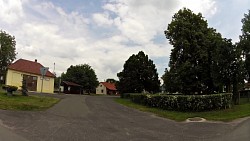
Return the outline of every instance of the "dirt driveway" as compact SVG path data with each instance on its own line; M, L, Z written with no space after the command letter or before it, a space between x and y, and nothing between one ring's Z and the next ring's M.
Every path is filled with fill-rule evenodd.
M234 141L250 141L250 118L236 122L227 123L217 122L188 123L184 122L177 122L170 120L157 117L151 114L138 111L118 104L113 101L113 97L93 96L71 95L56 95L62 99L61 102L46 111L35 112L15 111L10 111L0 110L0 141L12 140L13 141L22 141L26 140L33 141L130 141L154 141L159 140L163 141L168 140L179 141L211 141L217 140Z

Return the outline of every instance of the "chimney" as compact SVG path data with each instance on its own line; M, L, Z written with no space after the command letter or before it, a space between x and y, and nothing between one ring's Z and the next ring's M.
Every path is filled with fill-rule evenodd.
M37 63L37 59L35 59L36 64Z

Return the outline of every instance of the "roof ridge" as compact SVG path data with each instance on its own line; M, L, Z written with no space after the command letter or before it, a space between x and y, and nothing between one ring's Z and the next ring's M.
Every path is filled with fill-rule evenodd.
M17 60L13 63L15 63L20 60L22 60L30 62L39 64L43 67L44 67L41 63L29 60L20 58L20 59Z

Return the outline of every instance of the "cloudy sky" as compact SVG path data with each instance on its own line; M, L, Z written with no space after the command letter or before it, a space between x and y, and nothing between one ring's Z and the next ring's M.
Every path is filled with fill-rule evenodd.
M226 38L231 38L235 43L239 40L238 38L241 33L241 20L244 14L248 12L250 4L250 0L154 0L0 0L0 29L15 37L17 42L16 47L18 53L17 59L21 58L31 60L37 59L40 63L49 68L53 72L53 65L55 62L55 71L58 77L63 72L65 72L70 65L89 64L95 71L99 81L103 81L108 78L117 78L116 74L122 70L124 62L133 54L137 54L139 51L143 51L155 62L160 78L164 72L164 70L168 65L170 52L172 48L165 37L164 32L171 21L171 17L181 8L186 7L196 13L201 12L208 22L209 26L214 28Z

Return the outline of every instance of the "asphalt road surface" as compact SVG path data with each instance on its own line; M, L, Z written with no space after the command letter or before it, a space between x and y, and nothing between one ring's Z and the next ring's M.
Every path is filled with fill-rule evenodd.
M54 95L63 99L53 107L45 111L32 112L28 111L14 111L0 110L0 141L159 141L238 141L250 141L250 118L246 118L227 123L221 122L213 122L209 121L205 122L177 122L170 120L157 117L150 113L146 113L120 105L114 102L114 97L102 96L65 95Z

